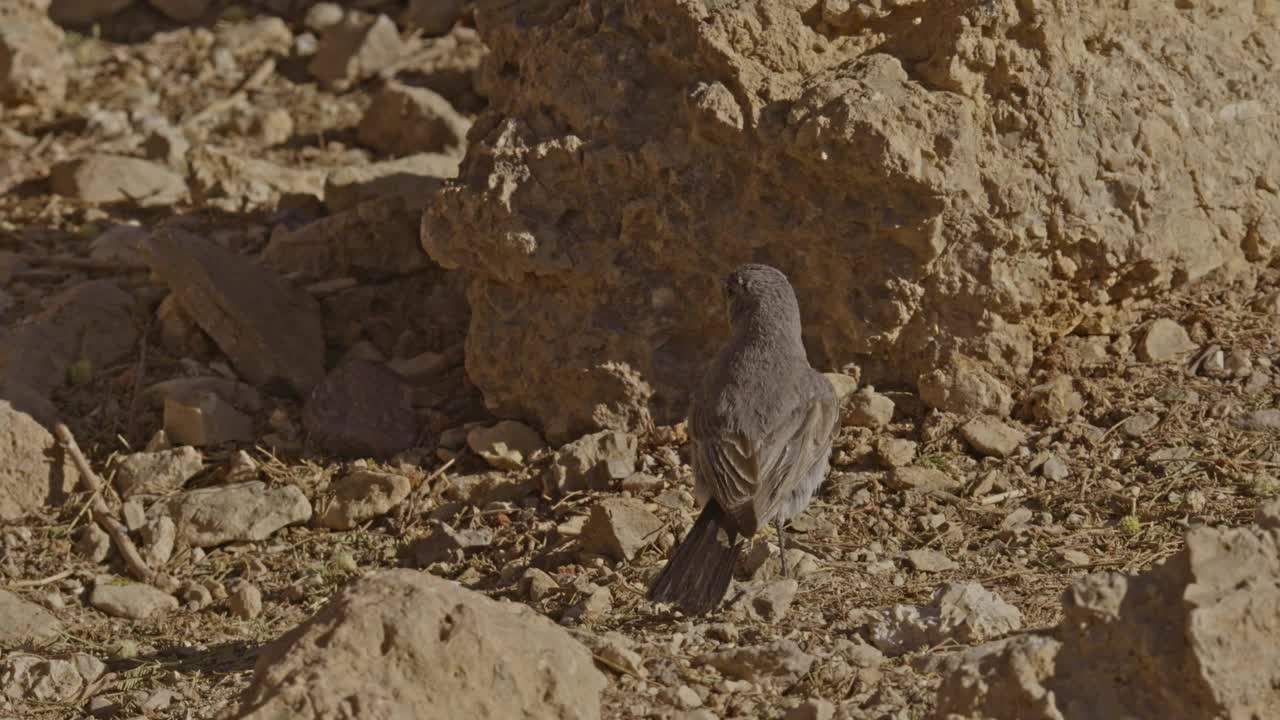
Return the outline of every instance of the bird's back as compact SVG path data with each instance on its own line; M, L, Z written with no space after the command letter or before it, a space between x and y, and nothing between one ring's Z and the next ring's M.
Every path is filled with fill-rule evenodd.
M778 515L788 518L803 508L825 471L837 419L837 402L830 382L810 366L803 353L782 352L775 346L736 336L725 345L705 375L691 405L689 431L694 448L695 483L700 498L713 497L736 519L746 535ZM805 496L798 501L789 497L795 492ZM771 493L781 493L780 498L769 497Z

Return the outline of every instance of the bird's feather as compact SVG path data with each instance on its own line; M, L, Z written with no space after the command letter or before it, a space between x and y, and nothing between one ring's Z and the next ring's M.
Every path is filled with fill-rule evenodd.
M827 379L806 366L804 372L792 373L793 380L788 386L735 404L732 412L742 416L766 418L764 426L749 431L743 422L727 422L722 413L716 413L714 402L696 403L691 414L690 434L693 441L695 474L710 485L710 493L748 536L777 516L782 503L819 461L829 455L838 415L834 394ZM757 403L769 406L766 412L754 412L750 406ZM726 390L740 396L736 389Z

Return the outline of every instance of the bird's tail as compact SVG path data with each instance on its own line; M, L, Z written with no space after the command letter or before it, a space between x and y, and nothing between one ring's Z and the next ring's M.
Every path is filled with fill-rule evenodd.
M674 603L686 613L692 615L703 614L715 608L723 598L727 590L739 552L738 531L736 525L714 499L708 501L692 528L673 552L668 562L651 585L648 597L653 602Z

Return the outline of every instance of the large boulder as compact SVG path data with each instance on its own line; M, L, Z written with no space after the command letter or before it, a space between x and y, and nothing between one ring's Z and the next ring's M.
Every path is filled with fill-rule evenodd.
M494 601L447 580L412 570L391 570L371 574L347 587L310 619L262 650L238 717L247 720L287 717L303 720L349 716L354 707L369 718L418 718L422 720L465 718L523 718L527 720L588 720L600 717L600 694L607 681L594 666L591 653L561 628L523 605Z
M822 369L857 362L867 383L911 383L957 356L970 357L1007 382L1026 373L1036 349L1111 305L1275 256L1280 232L1280 117L1265 110L1280 103L1280 89L1265 58L1280 53L1277 18L1258 3L1185 3L1184 9L1121 0L1014 2L883 3L534 2L478 4L475 23L491 50L477 76L489 108L477 119L458 182L440 194L421 223L422 244L438 263L467 273L472 311L466 370L497 413L539 420L555 443L598 429L674 420L684 413L688 389L727 330L720 278L744 260L776 264L798 288L810 357Z
M1269 716L1280 704L1280 502L1274 501L1259 512L1259 525L1241 528L1194 528L1187 534L1185 549L1142 574L1100 573L1076 582L1064 595L1063 620L1051 635L1021 635L990 652L978 652L943 679L938 691L937 719L976 718L1035 720L1083 720L1087 718L1241 718Z

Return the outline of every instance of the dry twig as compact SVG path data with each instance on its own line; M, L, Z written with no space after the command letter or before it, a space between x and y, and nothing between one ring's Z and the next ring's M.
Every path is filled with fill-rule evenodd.
M95 520L108 535L124 560L129 571L137 580L150 583L155 574L141 557L136 547L128 535L128 531L110 511L100 491L104 486L100 477L93 471L71 432L65 424L59 422L55 427L55 436L71 456L85 486L94 496L92 507Z

